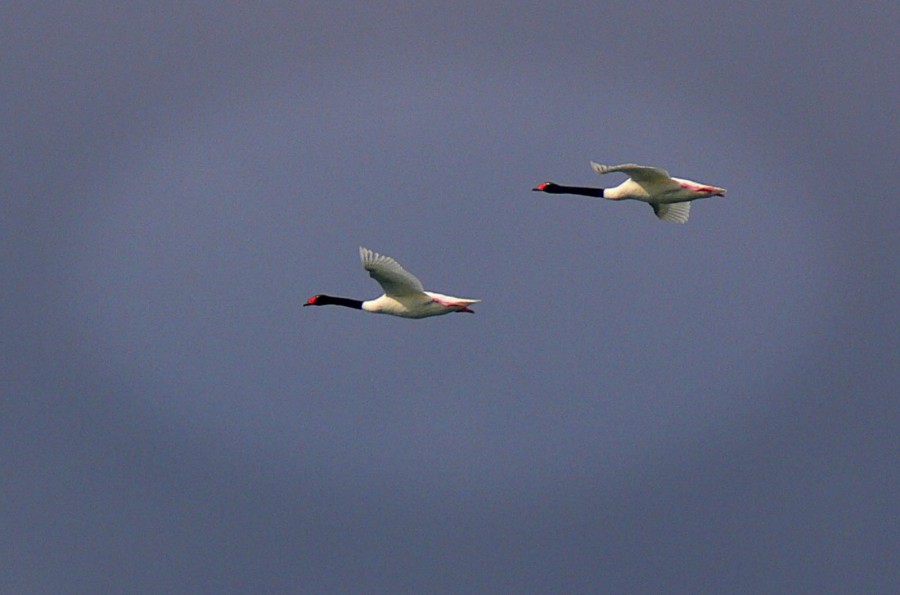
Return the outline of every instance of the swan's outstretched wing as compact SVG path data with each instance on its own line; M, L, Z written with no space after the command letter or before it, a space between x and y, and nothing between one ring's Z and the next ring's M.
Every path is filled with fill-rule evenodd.
M611 166L599 164L595 162L591 162L591 166L594 171L600 175L613 172L620 172L624 173L637 182L658 183L671 180L669 173L665 169L634 164L624 164Z
M420 293L424 293L424 288L420 280L407 271L391 257L382 255L361 246L359 251L362 264L372 278L380 284L387 295L399 296Z
M657 217L663 220L678 223L686 223L689 217L690 211L690 202L680 202L678 203L661 204L659 203L650 203Z

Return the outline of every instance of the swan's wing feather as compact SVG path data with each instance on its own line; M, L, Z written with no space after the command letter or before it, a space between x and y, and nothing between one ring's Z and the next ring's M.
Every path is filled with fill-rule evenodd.
M406 270L391 257L381 255L367 248L360 247L359 251L362 264L372 278L380 284L387 295L399 296L420 293L424 293L424 288L420 280Z
M601 175L613 172L619 172L624 173L637 182L650 182L657 183L672 179L665 169L634 164L623 164L610 166L601 164L595 162L591 162L591 166L594 171Z
M680 223L686 223L689 217L690 211L690 202L680 202L667 204L663 203L651 203L654 212L659 219L671 222Z

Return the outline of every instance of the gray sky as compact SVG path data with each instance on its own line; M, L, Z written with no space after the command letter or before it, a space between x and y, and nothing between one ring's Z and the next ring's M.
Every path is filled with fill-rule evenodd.
M218 3L80 3L6 3L0 10L0 105L5 146L0 183L2 406L2 592L82 592L886 592L900 580L898 346L896 201L898 140L897 4L796 2L433 3L383 6L351 1L224 8ZM644 163L729 190L727 198L699 201L685 226L660 223L647 206L531 193L538 181L613 186L622 176L596 177L588 161ZM358 265L359 244L394 257L436 291L484 299L476 314L411 321L335 308L299 308L316 292L369 299L381 291Z

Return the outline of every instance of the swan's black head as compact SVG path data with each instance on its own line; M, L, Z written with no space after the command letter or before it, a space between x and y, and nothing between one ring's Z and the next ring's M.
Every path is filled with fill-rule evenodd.
M338 303L339 298L335 298L332 296L321 294L316 294L308 299L302 306L316 306L333 305Z
M544 182L533 188L532 187L532 191L540 191L548 193L563 193L562 188L557 184L553 182Z
M335 305L358 309L362 309L362 301L348 298L338 297L321 294L317 294L309 298L302 306L314 306Z
M540 184L532 189L534 191L540 191L552 194L572 194L593 197L593 198L604 197L604 189L602 188L560 185L549 181Z

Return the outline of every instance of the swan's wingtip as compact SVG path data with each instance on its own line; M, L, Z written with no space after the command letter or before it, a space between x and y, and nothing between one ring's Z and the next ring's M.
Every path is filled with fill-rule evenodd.
M359 256L362 263L364 267L371 261L377 258L377 253L365 247L361 246L359 248Z

